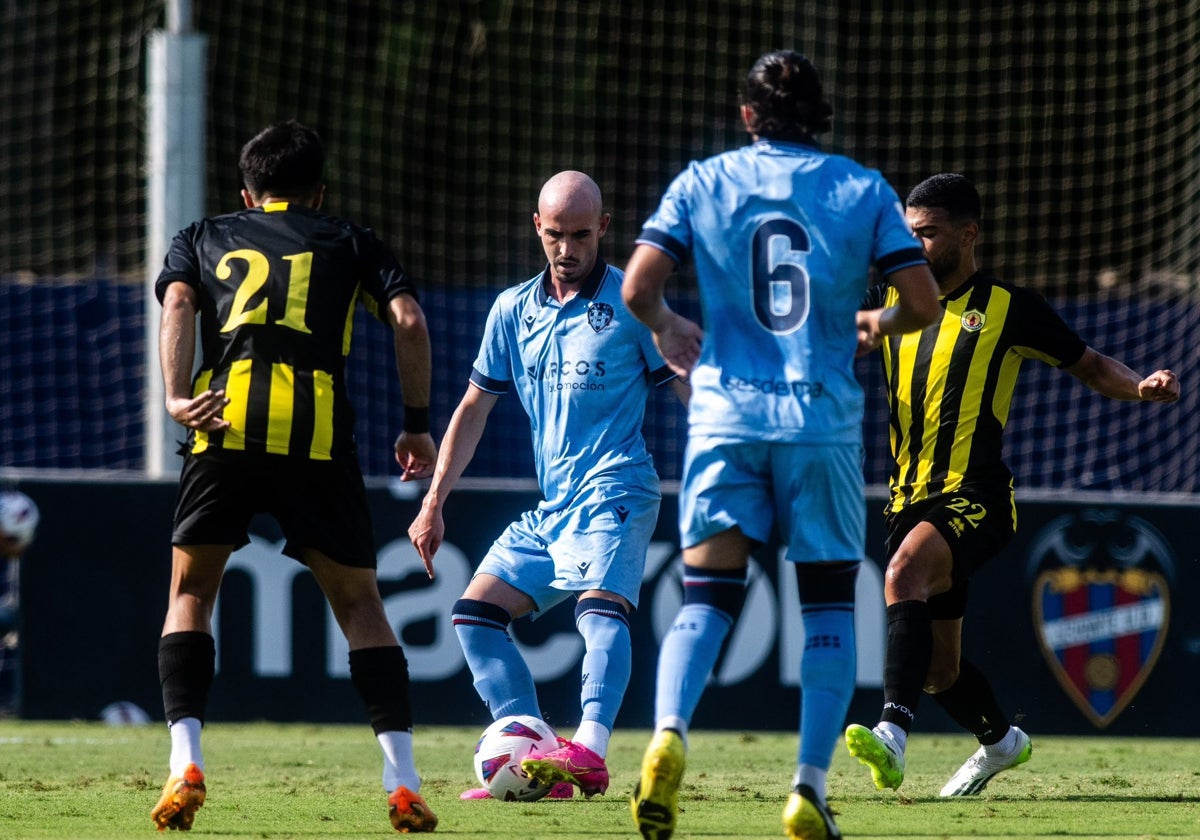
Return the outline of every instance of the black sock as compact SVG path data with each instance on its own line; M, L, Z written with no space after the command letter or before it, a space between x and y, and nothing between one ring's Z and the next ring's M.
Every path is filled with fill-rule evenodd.
M924 601L909 600L887 606L888 627L884 677L884 708L879 720L896 724L906 732L910 730L932 657L932 625L928 606Z
M932 698L946 711L955 722L975 735L981 745L990 745L999 742L1008 731L1010 723L1000 708L989 683L981 671L964 658L960 663L958 678L952 686L944 691L933 694Z
M194 717L204 723L207 699L215 671L215 644L212 635L201 631L185 631L168 634L160 638L158 654L158 666L166 720L168 724L186 717Z
M363 701L373 730L377 734L387 731L412 731L412 716L407 661L402 648L397 645L351 650L349 656L351 680Z

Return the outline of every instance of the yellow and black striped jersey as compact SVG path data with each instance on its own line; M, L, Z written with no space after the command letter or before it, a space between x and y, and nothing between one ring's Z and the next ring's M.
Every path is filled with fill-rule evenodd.
M886 337L880 349L889 405L889 437L894 466L890 479L889 513L897 512L910 504L970 485L1011 494L1012 476L1002 459L1002 436L1022 360L1033 358L1058 367L1071 366L1083 356L1087 346L1037 292L1010 285L979 272L942 300L943 318L920 332ZM898 293L885 282L869 290L864 309L897 304Z
M230 401L223 413L232 426L223 432L195 432L190 442L193 454L211 449L290 455L319 461L354 453L353 414L344 379L356 302L361 299L369 311L382 319L388 301L401 293L416 294L394 254L369 230L301 206L279 202L198 221L175 236L155 287L160 303L170 283L185 282L198 293L202 363L193 383L193 395L210 388L224 389Z

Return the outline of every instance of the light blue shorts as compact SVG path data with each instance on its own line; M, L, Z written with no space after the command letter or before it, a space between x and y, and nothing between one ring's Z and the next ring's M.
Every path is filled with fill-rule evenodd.
M595 487L562 510L547 512L539 508L525 513L499 536L475 571L496 576L529 596L543 613L571 594L593 589L612 591L637 606L648 546L657 523L661 497L656 493L614 484Z
M787 559L793 562L862 560L865 551L866 513L861 444L821 445L735 440L708 436L689 438L686 449L679 512L681 544L686 549L736 525L750 539L763 543L769 540L777 524L779 538L787 544Z

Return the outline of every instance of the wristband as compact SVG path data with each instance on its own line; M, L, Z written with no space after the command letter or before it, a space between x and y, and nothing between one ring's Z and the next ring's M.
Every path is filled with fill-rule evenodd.
M408 433L421 434L428 433L430 429L429 416L429 407L417 407L406 405L404 407L403 431Z

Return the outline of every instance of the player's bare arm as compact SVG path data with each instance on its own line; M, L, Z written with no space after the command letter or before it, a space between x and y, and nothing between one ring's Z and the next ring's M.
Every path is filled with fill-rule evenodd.
M174 282L169 285L164 296L159 335L160 360L164 383L166 410L175 421L188 428L209 432L226 429L231 425L223 416L223 408L230 403L223 390L207 390L193 397L191 390L191 377L194 363L196 332L195 320L198 309L198 300L194 289L182 282Z
M1177 401L1180 393L1179 379L1173 371L1165 369L1156 371L1145 378L1122 363L1089 347L1079 361L1064 369L1091 389L1111 399L1127 401L1151 401L1169 403Z
M674 373L685 382L698 361L704 336L703 330L694 322L672 311L668 311L662 327L652 333L657 348Z
M879 347L885 335L898 334L922 329L937 320L941 313L936 282L926 266L913 266L896 272L888 278L900 295L900 302L896 306L871 310L860 310L856 315L858 344L855 356L862 357Z
M921 330L938 320L942 314L937 283L927 265L917 265L901 269L889 275L888 280L899 295L899 303L880 312L879 321L880 332L885 335L895 335Z
M397 368L405 407L428 410L430 399L431 363L431 350L427 324L423 311L414 297L402 293L388 302L388 321L393 330ZM402 431L394 443L395 458L402 470L401 481L425 478L432 474L437 455L436 446L430 432Z
M627 264L625 281L622 288L622 297L632 315L651 329L658 351L676 375L686 380L699 358L704 334L699 325L671 310L663 298L666 280L675 268L674 260L661 250L648 245L638 245Z
M429 579L434 577L433 558L440 546L444 536L443 507L446 499L472 459L480 441L490 412L498 399L498 395L486 392L470 384L467 391L452 417L438 455L432 481L416 517L408 529L409 537L422 559Z
M879 347L882 342L884 335L880 329L879 319L883 309L876 309L872 310L861 310L856 313L857 341L856 357L863 357Z
M677 377L670 381L669 385L681 403L685 408L689 406L692 393L692 389L690 384L685 380Z

